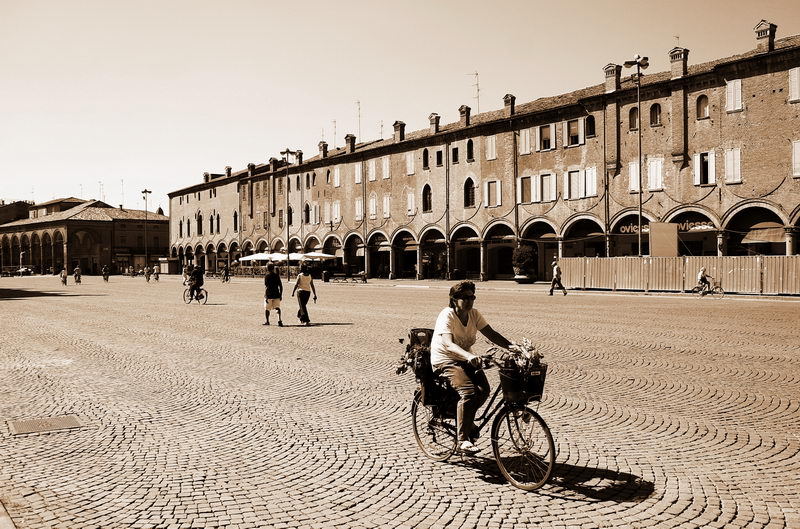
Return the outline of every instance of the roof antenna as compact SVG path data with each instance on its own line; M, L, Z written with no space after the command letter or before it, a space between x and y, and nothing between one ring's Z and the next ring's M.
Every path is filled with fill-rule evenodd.
M332 121L333 127L333 148L336 149L336 120L334 120Z
M673 35L673 36L676 41L675 47L680 47L679 36L680 35Z
M476 88L474 99L476 99L476 114L480 114L480 95L479 78L479 74L477 70L475 72L465 75L474 76L475 80L475 84L471 85Z

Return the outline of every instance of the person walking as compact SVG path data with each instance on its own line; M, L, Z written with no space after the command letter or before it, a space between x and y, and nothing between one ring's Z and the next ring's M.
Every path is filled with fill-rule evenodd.
M75 284L80 284L81 282L81 270L79 265L74 268L73 272Z
M265 312L265 321L262 325L270 325L269 316L271 310L276 310L278 317L278 326L282 327L283 325L281 314L280 304L282 297L283 290L280 276L276 273L274 264L271 263L267 265L267 271L264 278L265 288L264 308Z
M67 285L68 275L68 274L66 270L63 266L59 275L61 280L62 285Z
M313 299L316 304L317 297L314 284L313 279L308 270L308 266L304 263L300 266L300 272L297 277L292 294L293 298L298 289L297 297L299 306L300 307L297 314L301 324L308 326L311 324L307 308L309 298L313 291Z
M109 268L107 265L103 265L101 271L104 282L108 282L109 281L109 277L110 271L109 273Z
M144 275L147 283L148 282L149 284L150 280L151 274L151 269L149 266L145 266L144 271Z
M153 269L153 279L157 282L159 281L159 277L160 273L159 270L159 266L154 266Z
M560 267L558 263L558 258L554 257L552 264L553 277L551 283L549 294L551 297L553 294L554 288L558 287L563 291L563 295L567 295L567 291L561 282L561 271Z

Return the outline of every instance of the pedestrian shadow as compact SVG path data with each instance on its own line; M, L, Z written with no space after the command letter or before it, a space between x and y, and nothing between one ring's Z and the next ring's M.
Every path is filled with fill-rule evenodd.
M544 487L535 492L540 495L556 498L592 502L640 503L652 495L655 488L653 483L633 474L600 468L579 466L562 463L555 463L550 479ZM452 459L453 464L476 471L479 479L491 484L507 484L506 478L500 472L494 457L462 456L460 460ZM583 497L576 498L573 494L567 496L558 492L559 487Z
M320 323L312 323L309 325L310 327L321 326L351 326L355 324L351 322L322 322Z
M56 292L32 290L14 289L0 288L0 299L20 299L42 297L75 297L79 296L84 297L99 297L108 296L108 294L83 294L75 292Z

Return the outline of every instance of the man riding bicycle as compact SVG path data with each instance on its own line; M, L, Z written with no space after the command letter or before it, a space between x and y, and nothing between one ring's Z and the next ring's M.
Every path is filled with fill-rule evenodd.
M707 275L705 267L701 267L698 273L697 278L698 284L701 288L701 295L705 295L711 288L710 280L713 279L711 276Z
M431 345L431 364L435 373L440 374L448 379L452 388L459 394L457 409L457 432L460 451L471 454L478 450L474 443L476 436L473 431L476 412L489 396L490 392L489 383L481 367L481 359L470 351L475 342L478 330L492 342L501 347L508 348L512 343L490 327L479 312L473 308L475 297L475 284L470 281L461 281L449 290L449 307L442 310L437 318Z
M227 264L224 264L222 270L222 282L228 282L230 277L230 272L229 268Z
M196 266L190 273L188 281L190 299L201 299L197 298L200 288L204 285L204 272L201 266Z

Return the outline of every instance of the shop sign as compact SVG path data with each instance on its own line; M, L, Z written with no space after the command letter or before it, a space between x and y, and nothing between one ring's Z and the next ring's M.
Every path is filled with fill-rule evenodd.
M638 233L638 225L633 223L629 224L618 227L621 234L633 234ZM649 232L649 224L642 224L642 232L644 233Z
M717 229L708 221L686 221L678 223L678 229L680 232L699 231L708 231Z

